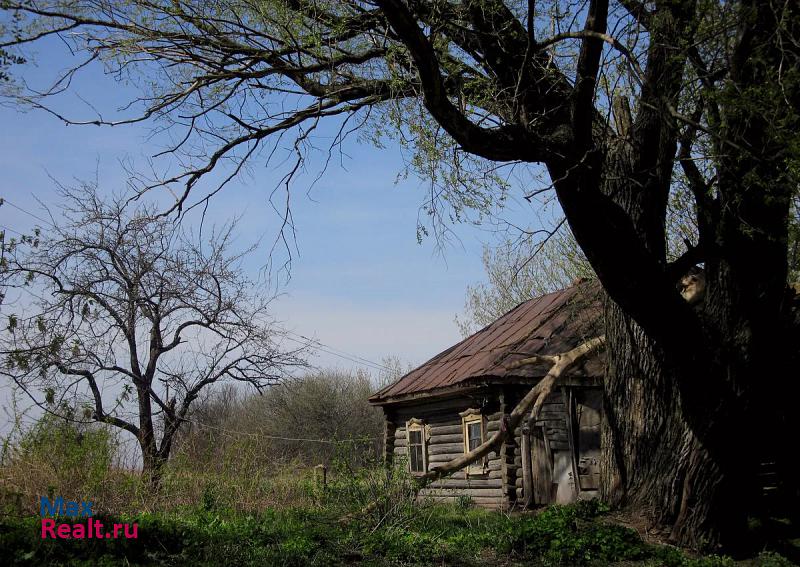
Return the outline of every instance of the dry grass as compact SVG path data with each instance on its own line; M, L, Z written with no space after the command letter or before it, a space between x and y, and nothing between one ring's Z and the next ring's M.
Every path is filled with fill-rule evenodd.
M183 438L166 467L157 489L141 480L139 470L125 464L139 461L138 448L131 444L122 444L114 431L100 426L76 426L51 419L43 419L14 438L6 440L0 465L0 496L5 511L23 514L38 514L40 498L60 496L70 500L88 500L94 502L94 512L112 515L177 511L189 507L247 513L272 508L306 508L317 504L320 496L314 477L312 456L276 448L269 442L249 433L219 438L202 435L191 435ZM368 447L344 442L334 450L352 457L354 449L360 455L369 454ZM350 463L354 458L342 458L342 462Z
M95 503L94 511L117 515L145 512L167 512L196 506L236 512L247 512L273 508L306 507L315 505L315 487L312 469L296 465L284 465L260 471L218 470L207 472L168 467L157 490L142 482L138 471L110 467L104 471L92 471L92 475L79 468L67 470L55 461L20 459L0 468L0 496L5 512L15 512L21 514L38 514L40 496L62 496L66 499L89 500Z

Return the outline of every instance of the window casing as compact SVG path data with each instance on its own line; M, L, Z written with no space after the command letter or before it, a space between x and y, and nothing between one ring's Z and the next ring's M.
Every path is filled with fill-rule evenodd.
M417 419L412 419L407 422L406 426L409 469L411 473L420 475L426 473L428 468L427 445L428 430L423 421Z
M465 454L475 449L483 443L486 439L486 420L479 409L471 408L459 414L462 418L462 426ZM488 461L485 457L469 465L466 469L467 475L474 475L485 474Z

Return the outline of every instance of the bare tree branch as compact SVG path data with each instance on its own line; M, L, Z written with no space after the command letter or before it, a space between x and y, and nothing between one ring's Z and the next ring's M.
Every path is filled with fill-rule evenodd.
M301 350L283 350L278 343L282 332L271 325L268 308L271 299L260 294L242 274L239 262L248 251L232 254L229 249L235 222L214 233L207 243L197 242L154 208L123 197L107 202L101 199L93 186L63 190L64 203L61 221L41 237L41 245L30 249L16 249L9 255L6 275L20 284L17 288L26 305L26 317L11 316L13 322L0 336L0 372L22 387L37 405L64 414L59 407L67 392L91 409L92 419L120 428L138 437L147 471L155 474L168 457L173 439L200 392L214 384L232 380L258 388L279 382L291 367L304 365Z

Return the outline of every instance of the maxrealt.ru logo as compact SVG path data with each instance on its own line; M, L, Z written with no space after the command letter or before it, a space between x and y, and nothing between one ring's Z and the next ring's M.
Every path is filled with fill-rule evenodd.
M52 501L46 497L42 496L40 502L40 513L42 517L41 534L42 539L82 539L86 538L109 539L123 537L135 540L138 536L138 524L116 523L111 525L112 531L105 531L103 523L93 518L93 502L87 501L65 501L61 496ZM74 521L57 523L55 518L64 517ZM74 522L75 518L86 518L86 523Z

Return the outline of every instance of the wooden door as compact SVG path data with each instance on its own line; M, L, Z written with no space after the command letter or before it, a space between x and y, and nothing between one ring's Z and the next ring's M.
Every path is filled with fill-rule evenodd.
M530 434L531 438L531 455L533 499L534 504L539 505L546 505L554 502L555 494L553 480L553 458L549 443L544 430L543 426L534 426Z
M575 406L577 429L577 461L580 491L590 491L599 489L600 471L599 467L600 455L600 427L602 411L602 392L598 389L575 390Z

